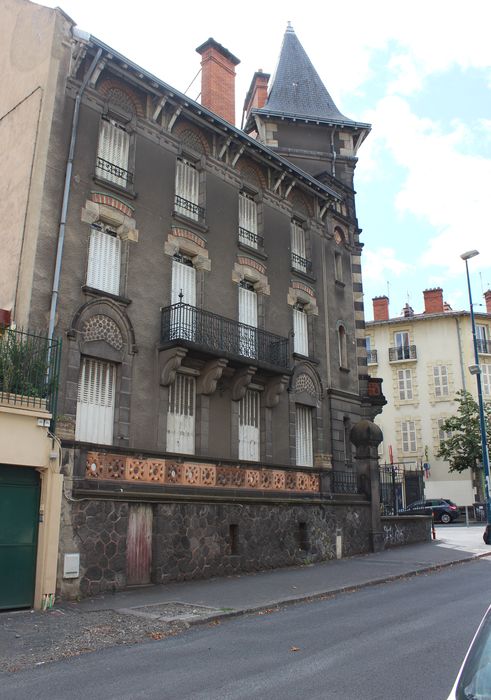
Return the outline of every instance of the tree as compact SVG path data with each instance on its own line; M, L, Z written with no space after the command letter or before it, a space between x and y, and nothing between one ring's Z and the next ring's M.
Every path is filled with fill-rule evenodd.
M456 399L458 406L457 413L443 422L441 430L448 435L441 443L437 457L442 457L450 463L449 471L461 472L467 469L475 469L478 463L482 463L482 447L479 416L479 406L470 393L465 391L458 391ZM491 402L484 402L484 408L486 419L488 446L491 441Z

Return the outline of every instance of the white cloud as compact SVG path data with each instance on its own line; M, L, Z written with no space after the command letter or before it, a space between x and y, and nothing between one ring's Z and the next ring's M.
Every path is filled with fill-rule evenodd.
M363 276L366 281L371 281L378 282L382 285L393 276L398 277L411 269L411 265L397 258L396 252L393 248L383 247L375 250L365 250L363 256Z

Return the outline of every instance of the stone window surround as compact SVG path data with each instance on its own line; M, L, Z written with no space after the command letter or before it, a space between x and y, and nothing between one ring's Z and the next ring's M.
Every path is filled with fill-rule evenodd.
M419 404L419 387L417 373L411 369L411 377L412 399L401 399L399 392L399 371L404 371L408 368L406 363L402 365L395 363L395 366L392 366L393 400L394 406L400 406L409 405L417 407Z
M421 448L422 450L422 438L421 419L413 415L406 415L395 420L396 432L396 442L398 459L410 455L416 457L420 456ZM415 428L416 446L416 450L414 451L403 452L402 429L402 424L406 422L413 422Z
M310 407L312 411L312 440L314 459L315 464L316 455L323 452L322 447L323 434L322 427L322 387L320 379L316 370L309 362L302 362L297 365L290 382L290 388L288 394L289 401L290 443L290 464L296 465L296 408L297 404ZM315 390L315 395L307 390L297 391L297 382L304 374L310 380ZM307 387L310 382L300 382L301 385Z
M101 193L93 192L90 199L86 201L81 211L81 221L91 226L99 221L111 227L122 242L120 284L119 296L124 297L126 293L127 281L127 270L129 262L129 248L128 243L137 243L139 236L135 219L128 215L133 212L131 207L117 198ZM88 260L90 237L90 230L87 242L85 269L86 273L84 279L87 279ZM101 289L101 294L105 293Z
M67 391L64 397L64 406L60 408L66 416L72 419L74 428L77 408L77 397L81 363L84 356L111 362L116 365L115 401L115 416L113 445L127 446L129 442L130 410L133 356L137 351L133 328L125 311L113 300L98 298L85 303L77 312L67 333L68 341L68 349L66 363ZM93 340L85 339L85 330L89 327L88 322L94 317L107 317L109 327L117 327L123 340L123 346L119 348L100 337Z
M430 404L433 405L438 402L453 402L454 393L455 393L454 381L453 364L449 361L434 361L427 364L428 386L430 397ZM448 393L444 395L438 396L436 394L434 376L434 366L445 366L447 369L447 381Z
M127 168L130 173L135 174L136 148L136 136L137 114L126 111L122 106L106 101L103 106L99 124L99 128L94 161L96 165L96 161L99 151L99 142L101 131L102 119L111 119L120 124L129 137L128 163ZM102 176L94 174L94 182L104 183L104 186L117 192L125 193L131 198L135 198L134 185L134 180L125 187L106 179ZM97 171L94 166L94 173Z

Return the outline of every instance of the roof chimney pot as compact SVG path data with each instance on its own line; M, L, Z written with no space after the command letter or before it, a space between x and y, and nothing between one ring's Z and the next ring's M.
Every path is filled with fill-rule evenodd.
M424 307L425 305L424 313L428 314L437 313L444 313L443 292L442 288L438 287L437 288L427 289L423 291L424 301Z
M374 321L384 321L389 320L389 298L386 296L372 298L373 306Z
M202 56L201 104L235 126L235 67L241 61L211 37L195 50Z

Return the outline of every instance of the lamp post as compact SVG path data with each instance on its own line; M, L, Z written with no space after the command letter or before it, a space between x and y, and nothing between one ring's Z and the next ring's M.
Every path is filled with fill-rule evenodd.
M472 298L468 264L469 259L479 254L478 250L471 250L464 253L460 256L465 262L468 290L473 341L475 364L469 368L472 374L476 376L478 400L479 412L479 419L482 450L482 461L485 480L485 490L486 506L487 524L483 537L485 544L491 544L491 514L490 483L489 462L486 432L486 424L482 394L481 371L477 343L474 312Z

